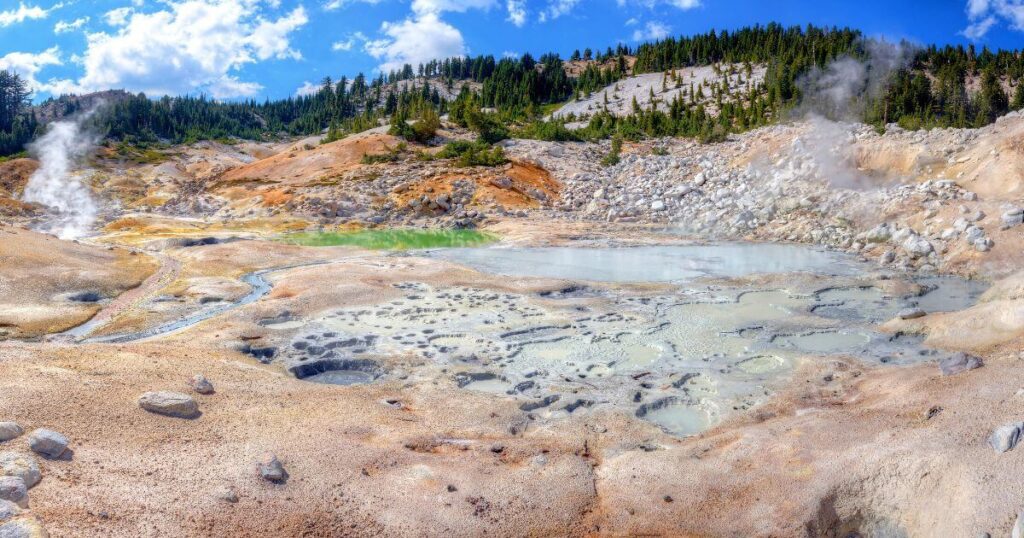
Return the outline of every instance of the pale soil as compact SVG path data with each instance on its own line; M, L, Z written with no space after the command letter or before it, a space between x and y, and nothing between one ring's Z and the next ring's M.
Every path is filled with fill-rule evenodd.
M108 250L62 241L52 237L9 226L0 226L0 336L24 338L62 331L84 322L99 310L99 305L92 302L79 302L71 300L72 295L85 292L93 292L108 300L126 291L137 286L155 270L156 264L150 257L121 248Z
M930 345L982 354L986 366L954 377L940 377L935 364L874 368L851 360L814 361L796 373L789 387L766 404L694 438L676 439L632 415L599 407L556 420L532 420L509 398L459 390L444 372L364 387L312 385L236 350L242 342L265 343L269 331L258 322L288 312L306 318L330 308L378 303L396 294L391 284L402 279L524 293L560 287L557 281L492 277L437 261L339 248L309 249L265 241L281 232L312 227L313 220L286 211L239 218L139 213L112 214L101 236L77 245L11 227L0 227L0 325L17 338L61 331L101 311L98 335L137 330L178 318L210 298L234 299L248 291L237 278L253 270L325 262L270 274L274 289L260 301L152 341L118 344L0 341L0 420L16 420L27 430L46 426L68 435L74 454L67 460L40 460L44 479L31 492L31 512L56 536L370 536L598 536L844 536L855 530L868 537L898 528L910 536L1007 536L1024 498L1020 449L998 455L984 442L992 429L1024 417L1019 350L1024 341L1024 248L1019 227L1001 230L997 223L1003 204L1020 203L1017 138L1024 121L993 126L962 154L942 155L943 133L930 133L925 144L907 136L859 141L859 167L885 184L951 177L982 196L963 205L987 213L982 222L996 246L985 254L954 244L940 268L996 281L979 304L965 311L887 323L884 330L924 332ZM189 149L181 161L136 169L142 182L171 177L147 194L188 199L187 189L234 177L239 201L270 205L264 181L283 181L299 196L323 173L318 161L285 153L330 154L330 165L362 170L356 150L306 150L300 141L291 145ZM484 225L510 245L554 245L624 239L639 243L666 242L659 225L564 220L550 210L521 218L490 218ZM163 417L140 410L136 398L150 390L188 391L186 381L199 372L209 377L218 392L197 398L203 415L193 421ZM572 174L596 164L538 153L519 179L558 197ZM738 169L786 147L791 133L780 129L707 150L725 153ZM909 204L890 213L864 211L859 230L889 219L915 227L941 229L962 213L955 204L930 215ZM259 479L255 463L267 452L277 454L292 477L282 486ZM122 298L97 306L64 302L64 294L88 290ZM185 248L174 241L209 236L246 240ZM0 450L28 451L23 437L0 445ZM225 486L239 494L237 504L217 498ZM221 160L203 165L204 156L224 153ZM450 181L423 184L443 192ZM121 244L144 250L134 256Z

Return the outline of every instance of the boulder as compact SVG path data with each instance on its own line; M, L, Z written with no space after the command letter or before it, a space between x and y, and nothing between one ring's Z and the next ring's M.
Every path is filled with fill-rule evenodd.
M0 500L0 523L4 522L20 514L22 510L15 503L5 500Z
M942 374L946 376L958 374L966 371L975 369L983 366L982 358L961 352L959 352L939 361L939 367Z
M0 442L4 442L12 440L18 437L24 433L24 431L16 422L0 422Z
M1002 426L994 430L990 435L988 439L988 444L998 453L1003 453L1013 449L1019 442L1024 431L1024 422L1018 422Z
M9 451L0 452L0 475L5 476L13 476L21 478L29 489L33 487L41 481L41 471L36 461L32 456Z
M0 538L48 538L49 534L46 530L38 521L33 518L20 518L0 525Z
M52 430L40 428L33 431L28 438L30 448L37 453L50 458L58 458L67 450L69 442L65 436Z
M138 401L140 407L145 410L157 414L179 418L196 418L199 414L198 403L190 396L185 394L168 391L160 391L158 392L148 392L143 394Z
M10 476L0 477L0 500L8 501L17 505L21 508L27 508L29 500L28 493L28 489L25 483L21 478Z

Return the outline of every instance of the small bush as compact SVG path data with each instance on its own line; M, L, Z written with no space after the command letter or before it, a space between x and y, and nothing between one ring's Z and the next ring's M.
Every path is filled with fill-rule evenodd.
M453 158L457 159L457 165L461 167L480 166L486 166L491 167L506 164L508 161L502 147L493 147L483 142L453 141L446 145L441 151L436 154L436 158L448 159Z
M612 166L619 163L623 140L621 136L615 135L611 141L611 147L609 153L602 159L601 164L605 166Z

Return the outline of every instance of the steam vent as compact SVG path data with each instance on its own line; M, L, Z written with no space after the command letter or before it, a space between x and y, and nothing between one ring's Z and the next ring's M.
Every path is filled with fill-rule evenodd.
M865 1L853 10L822 2L507 0L380 2L269 0L23 0L0 8L0 537L562 537L839 538L1024 537L1024 171L1024 59L1019 0L921 3Z

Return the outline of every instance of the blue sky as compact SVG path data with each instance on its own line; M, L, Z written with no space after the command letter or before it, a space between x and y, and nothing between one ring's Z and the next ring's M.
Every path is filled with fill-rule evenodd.
M52 94L122 88L154 94L204 93L222 99L284 97L304 91L326 76L372 74L404 63L463 54L506 55L555 51L567 56L576 48L604 48L622 41L632 45L643 40L775 21L786 24L846 25L863 30L867 35L929 43L1015 48L1024 46L1024 0L861 0L856 2L831 0L179 0L0 0L0 68L14 69L34 83L38 100Z

